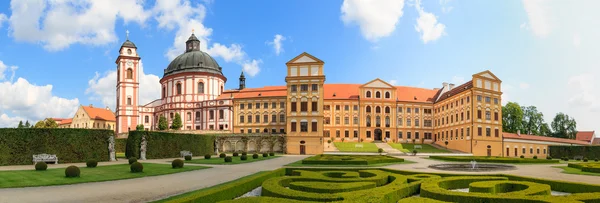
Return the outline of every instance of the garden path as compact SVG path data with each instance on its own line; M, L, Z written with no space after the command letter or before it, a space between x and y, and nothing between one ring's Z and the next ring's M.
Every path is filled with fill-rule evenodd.
M378 148L382 148L387 154L391 154L398 155L407 154L405 153L400 151L392 147L386 143L376 143L376 145Z

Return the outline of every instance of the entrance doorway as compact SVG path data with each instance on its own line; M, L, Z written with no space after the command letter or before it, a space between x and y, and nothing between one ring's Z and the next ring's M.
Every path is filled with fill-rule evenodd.
M518 149L516 148L514 148L514 156L517 157L518 155Z
M487 147L487 155L488 157L492 155L491 147L489 144Z
M510 148L506 148L506 157L509 157L510 155Z
M375 129L374 134L374 140L377 141L381 141L382 139L382 130L380 129Z
M305 145L300 145L300 153L301 155L305 155L306 153Z

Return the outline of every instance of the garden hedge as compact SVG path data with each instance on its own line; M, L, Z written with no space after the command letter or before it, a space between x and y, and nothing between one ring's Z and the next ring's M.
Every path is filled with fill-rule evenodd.
M109 136L114 136L114 131L110 130L84 129L46 128L0 128L0 165L21 165L32 164L32 155L45 153L48 154L55 154L58 158L59 163L66 163L85 162L89 159L94 159L100 161L109 161L108 140Z
M385 163L397 163L404 162L404 159L389 156L375 155L328 155L322 154L311 157L302 160L302 164L307 164L330 165L367 165Z
M600 163L595 163L596 162L592 163L570 163L569 162L568 167L580 169L581 171L585 172L600 173Z
M123 153L126 152L126 148L127 140L126 138L122 138L120 139L115 139L115 152L119 153Z
M549 146L549 154L553 157L567 157L573 160L575 156L582 156L592 160L596 158L600 158L600 146L595 145L597 146Z
M431 156L428 158L447 161L468 162L475 160L476 162L489 163L559 163L559 160L536 159L524 158L497 157L477 156Z
M182 133L174 133L150 131L130 131L127 140L126 157L140 157L140 148L142 136L146 137L147 144L146 149L146 159L173 158L180 157L180 151L184 150L189 151L193 154L214 154L214 143L215 137L212 135L188 134Z

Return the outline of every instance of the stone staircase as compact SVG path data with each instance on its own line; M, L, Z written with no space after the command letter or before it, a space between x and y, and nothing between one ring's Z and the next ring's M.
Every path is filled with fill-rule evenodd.
M405 155L406 153L400 151L392 147L386 143L375 143L378 148L382 148L388 155Z

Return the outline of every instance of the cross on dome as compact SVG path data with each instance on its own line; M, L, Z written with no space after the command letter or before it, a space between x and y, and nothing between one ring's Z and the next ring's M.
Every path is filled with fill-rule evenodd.
M130 31L126 30L126 37L127 41L129 37L129 32Z

